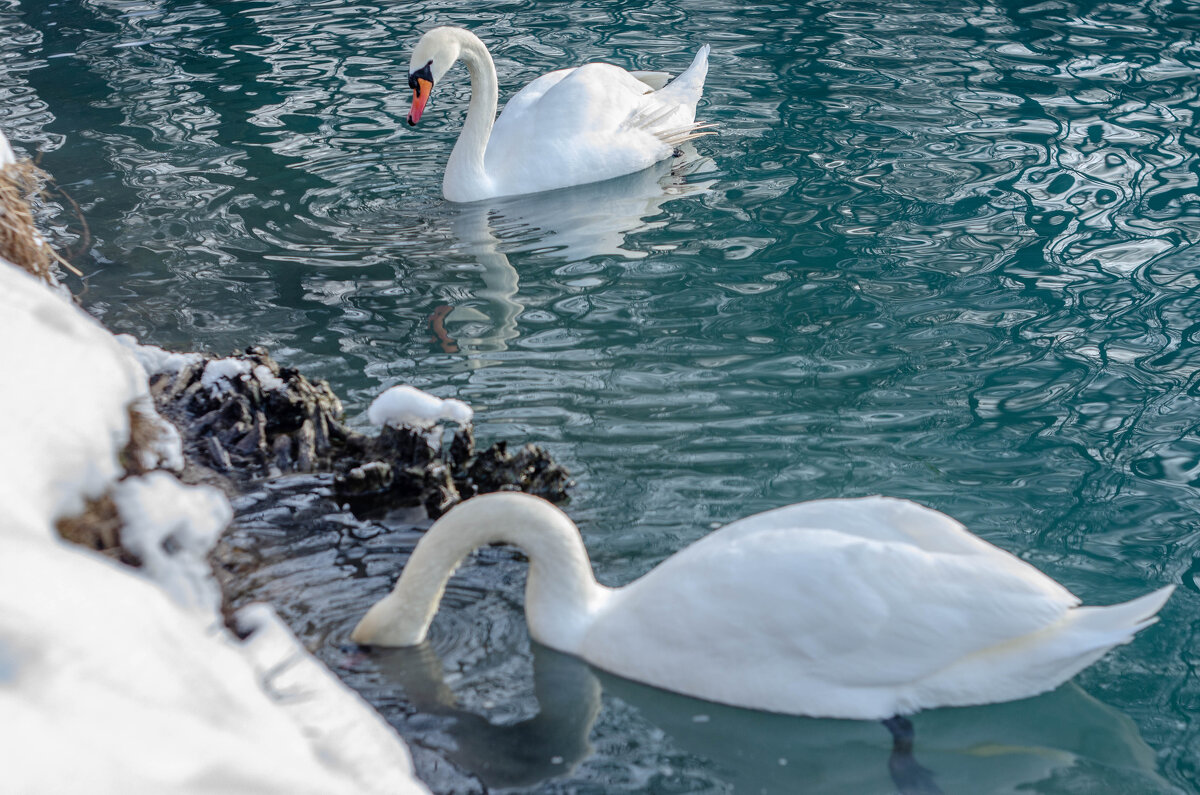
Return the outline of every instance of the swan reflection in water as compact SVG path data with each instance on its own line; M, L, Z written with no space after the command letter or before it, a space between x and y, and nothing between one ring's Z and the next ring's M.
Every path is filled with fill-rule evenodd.
M1113 791L1163 793L1178 791L1158 775L1155 755L1128 716L1096 700L1071 682L1038 698L985 706L931 710L914 716L915 742L911 755L877 722L802 718L726 707L681 696L597 671L580 660L532 643L534 690L539 710L533 718L502 726L457 705L436 650L427 642L416 647L378 650L376 660L385 679L399 684L417 712L451 718L445 730L454 743L443 755L490 788L528 787L571 774L595 752L589 740L605 703L611 707L604 719L629 721L619 730L633 739L624 745L641 753L668 742L676 749L710 762L706 767L738 793L823 793L849 795L898 791L904 795L965 792L986 793Z
M507 350L508 343L518 336L517 319L526 308L519 297L519 276L508 255L519 253L546 254L571 262L600 256L637 259L647 254L626 246L628 234L660 228L668 224L661 206L674 199L706 193L716 181L696 178L714 168L711 160L699 157L690 145L684 145L682 156L669 159L634 174L610 180L546 192L453 206L450 219L458 250L480 267L483 289L474 290L471 298L438 308L431 318L432 330L445 351L471 353Z

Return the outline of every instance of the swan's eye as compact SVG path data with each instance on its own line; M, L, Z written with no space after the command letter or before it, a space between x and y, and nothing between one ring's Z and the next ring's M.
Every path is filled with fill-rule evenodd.
M432 85L433 81L431 69L432 61L429 61L425 66L420 69L410 73L408 80L410 88L416 90L419 88L418 83L418 79L423 79L427 81Z

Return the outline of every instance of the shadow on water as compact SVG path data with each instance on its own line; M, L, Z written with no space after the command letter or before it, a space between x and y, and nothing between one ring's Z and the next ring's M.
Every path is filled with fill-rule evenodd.
M594 752L590 739L605 701L629 708L687 754L708 760L737 793L803 792L848 795L893 790L905 795L945 792L1006 793L1051 788L1059 777L1091 782L1107 791L1176 792L1156 771L1156 759L1130 718L1069 684L1049 694L1023 701L982 707L935 710L914 717L915 737L911 750L894 741L882 724L874 722L800 718L731 708L673 694L598 671L577 659L531 643L537 713L511 724L496 723L458 704L438 653L428 643L416 648L373 651L381 676L399 685L416 710L452 719L445 729L452 741L445 757L492 788L529 787L574 773Z

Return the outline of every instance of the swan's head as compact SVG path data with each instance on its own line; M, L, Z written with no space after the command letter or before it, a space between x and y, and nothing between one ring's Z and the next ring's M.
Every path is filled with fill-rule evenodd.
M409 76L409 85L413 92L413 100L408 119L409 125L414 126L418 123L428 99L433 86L441 80L444 75L458 58L460 53L458 29L447 27L439 27L431 30L424 34L417 44L410 59Z

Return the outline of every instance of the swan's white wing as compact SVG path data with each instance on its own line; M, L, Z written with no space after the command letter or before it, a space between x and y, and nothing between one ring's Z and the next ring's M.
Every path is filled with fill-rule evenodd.
M647 86L619 67L596 63L541 77L511 100L494 126L485 155L486 170L502 192L531 192L607 179L640 170L670 155L673 148L657 136L654 130L628 123L633 118L657 118L655 94L645 92Z
M717 533L682 551L630 586L619 591L596 619L579 653L592 663L630 678L711 700L776 711L869 718L883 717L921 705L909 701L922 679L970 655L1056 624L1077 600L1030 566L996 566L980 556L928 551L905 541L880 541L833 531L772 529L759 532Z
M537 103L547 91L555 86L576 69L568 68L547 73L533 80L507 101L500 118L505 119L505 125L519 125L531 123L524 119L530 108Z
M983 556L990 559L990 565L1021 569L1027 568L1027 564L969 532L962 524L948 515L908 500L877 496L863 498L814 500L791 505L749 516L726 525L704 540L722 538L729 540L739 536L774 529L818 528L834 530L847 535L869 540L907 544L928 552ZM1046 578L1047 587L1055 589L1060 597L1066 596L1079 602L1053 580Z

